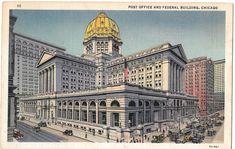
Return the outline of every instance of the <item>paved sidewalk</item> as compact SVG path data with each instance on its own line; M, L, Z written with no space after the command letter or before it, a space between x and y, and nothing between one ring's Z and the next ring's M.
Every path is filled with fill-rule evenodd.
M73 130L73 136L80 138L86 139L87 140L91 142L103 143L108 142L114 143L117 141L113 140L110 139L108 141L107 138L100 136L97 135L93 136L92 134L88 133L87 134L87 138L85 138L85 134L87 133L82 130L76 129L78 128L73 128L65 126L61 127L60 125L50 124L46 126L49 128L57 131L58 131L62 132L66 130L67 129ZM31 121L26 120L22 121L31 125L35 125L36 124L40 122L36 120L29 120Z

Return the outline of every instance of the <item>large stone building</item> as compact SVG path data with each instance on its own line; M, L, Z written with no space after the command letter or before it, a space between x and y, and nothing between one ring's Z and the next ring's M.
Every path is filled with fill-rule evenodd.
M199 110L199 114L201 115L205 115L212 112L213 110L213 104L214 84L214 65L212 60L206 57L197 57L199 58L190 59L186 65L185 70L186 70L185 75L185 92L191 95L199 97L198 98Z
M220 60L214 61L214 111L224 110L224 101L225 97L224 99L225 80L224 76L225 72L225 59Z
M172 122L184 116L195 115L197 108L197 97L183 93L184 68L187 61L184 51L181 45L172 45L168 43L142 51L136 53L125 57L121 53L121 47L122 43L119 29L116 23L105 14L102 11L96 18L89 23L85 32L84 43L84 52L82 57L74 56L61 51L43 52L37 64L39 79L39 94L34 95L26 98L22 98L20 104L21 110L20 114L28 119L42 120L61 125L86 130L89 132L95 132L100 135L109 137L113 139L117 139L123 138L127 139L136 134L141 134L140 129L143 129L142 134L155 130L166 130L166 123Z

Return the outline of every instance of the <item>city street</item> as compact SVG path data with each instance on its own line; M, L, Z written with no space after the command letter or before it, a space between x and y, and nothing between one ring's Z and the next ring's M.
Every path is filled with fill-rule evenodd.
M18 129L23 133L24 137L20 139L17 140L20 142L69 142L87 142L87 140L80 138L72 136L64 136L61 132L45 127L41 127L39 132L34 131L32 127L33 125L33 124L31 125L28 123L23 122L19 121L17 123L17 129Z

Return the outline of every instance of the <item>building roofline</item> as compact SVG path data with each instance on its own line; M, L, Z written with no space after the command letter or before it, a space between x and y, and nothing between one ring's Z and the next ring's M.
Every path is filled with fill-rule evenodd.
M28 39L33 40L36 42L37 42L48 45L49 46L59 49L63 51L65 51L67 50L63 47L61 47L57 45L50 43L40 40L36 39L32 37L30 37L27 35L20 33L14 32L14 34Z

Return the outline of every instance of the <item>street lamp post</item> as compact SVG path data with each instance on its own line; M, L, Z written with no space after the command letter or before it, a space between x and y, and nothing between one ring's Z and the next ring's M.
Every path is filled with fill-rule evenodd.
M142 143L144 143L144 127L141 123L138 127L139 127L141 131Z

